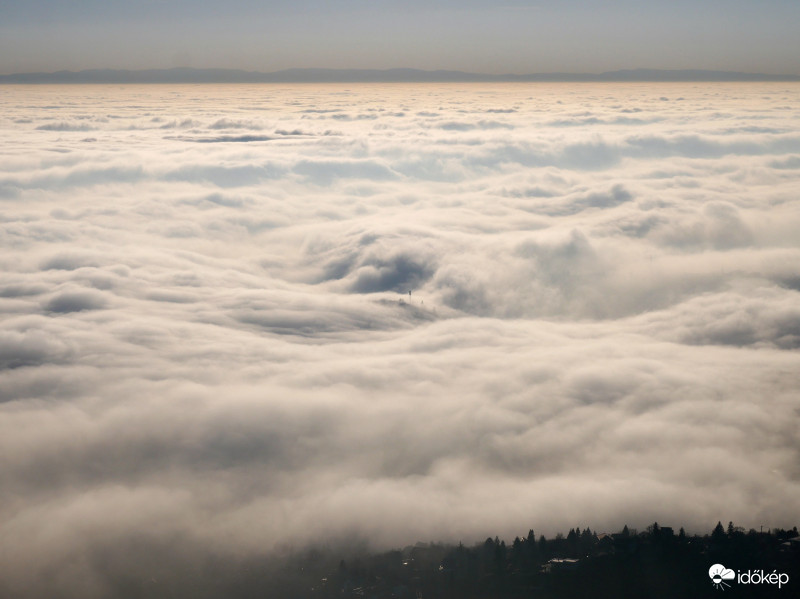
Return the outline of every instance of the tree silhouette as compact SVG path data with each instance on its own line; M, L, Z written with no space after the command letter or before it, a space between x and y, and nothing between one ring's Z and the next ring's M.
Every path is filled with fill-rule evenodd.
M711 537L712 541L718 543L723 542L726 538L726 533L720 520L712 531Z

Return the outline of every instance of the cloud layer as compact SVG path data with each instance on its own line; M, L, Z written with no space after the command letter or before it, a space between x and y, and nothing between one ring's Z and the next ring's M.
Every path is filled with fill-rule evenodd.
M800 353L800 125L796 84L405 85L172 87L5 87L0 122L0 314L0 592L90 597L117 593L121 579L150 580L159 569L158 554L179 571L212 555L235 561L283 547L357 535L385 547L427 539L472 540L495 534L556 533L579 523L602 529L659 522L703 530L721 519L753 526L792 526L800 483Z

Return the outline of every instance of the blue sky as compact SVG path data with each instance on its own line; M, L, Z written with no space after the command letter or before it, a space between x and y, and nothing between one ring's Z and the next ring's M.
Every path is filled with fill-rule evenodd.
M504 0L495 3L484 0L406 0L304 0L154 1L88 0L77 2L53 0L0 1L0 73L95 68L225 67L267 71L293 67L458 69L485 72L595 72L624 68L700 68L800 74L800 2L793 0L636 0Z

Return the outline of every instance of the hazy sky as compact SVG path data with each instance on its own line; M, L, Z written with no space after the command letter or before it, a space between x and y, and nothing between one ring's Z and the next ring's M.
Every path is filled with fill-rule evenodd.
M204 0L130 1L119 0L0 0L0 73L108 68L226 67L268 71L294 67L456 69L485 72L595 72L625 68L699 68L800 74L800 4L795 0L509 0L498 2L486 0L230 0L223 2Z

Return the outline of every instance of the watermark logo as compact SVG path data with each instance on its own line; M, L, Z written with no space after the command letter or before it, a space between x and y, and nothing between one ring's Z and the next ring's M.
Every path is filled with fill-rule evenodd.
M726 587L732 586L726 581L735 579L735 572L731 569L727 569L721 564L713 564L709 570L709 576L714 587L721 590L725 590Z
M713 564L709 570L709 576L714 587L720 590L724 590L732 585L727 581L734 581L738 584L746 585L755 584L767 584L776 585L779 589L790 581L788 574L775 571L771 572L765 572L762 570L748 570L744 572L740 571L734 572L732 569L726 568L721 564Z

